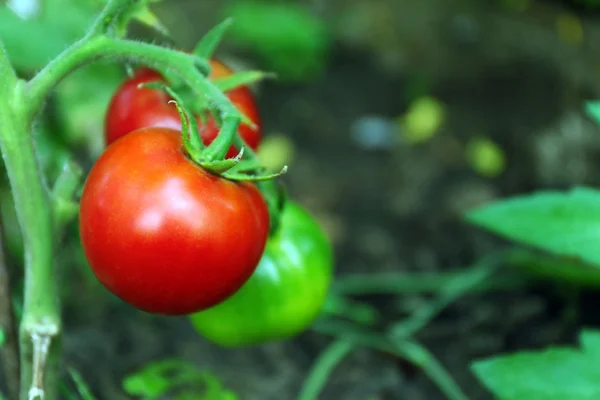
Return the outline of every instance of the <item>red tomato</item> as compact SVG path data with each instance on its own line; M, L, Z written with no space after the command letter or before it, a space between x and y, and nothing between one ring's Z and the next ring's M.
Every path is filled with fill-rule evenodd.
M83 248L87 259L95 275L106 288L123 300L144 311L161 314L180 315L208 308L224 300L234 293L250 278L262 255L269 232L269 215L263 198L256 186L248 182L238 183L221 178L192 163L182 152L181 132L166 128L147 128L130 133L106 149L93 166L87 178L81 198L79 226Z
M159 81L163 80L157 72L147 68L137 70L132 78L126 80L117 90L110 103L105 119L105 141L107 146L119 138L135 130L148 127L165 127L180 130L181 126L180 116L174 104L167 103L172 99L162 91L155 89L138 88L139 84ZM252 149L256 150L262 134L259 113L252 93L248 87L241 86L226 92L227 96L234 105L256 125L256 129L246 124L240 124L238 131L240 135ZM202 126L202 121L198 115L197 119L201 137L206 145L210 144L218 134L219 128L212 114L208 119L206 126ZM211 59L211 79L229 76L233 71L217 60ZM238 153L232 145L227 154L228 159L233 157Z

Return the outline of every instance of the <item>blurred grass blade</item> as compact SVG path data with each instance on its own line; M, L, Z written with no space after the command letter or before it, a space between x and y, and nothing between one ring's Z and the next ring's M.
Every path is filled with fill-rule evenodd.
M421 368L424 372L438 387L444 394L447 399L452 400L468 400L468 398L439 361L424 347L416 342L412 341L402 341L394 345L398 348L398 352L404 358Z
M414 334L423 328L441 312L445 308L461 297L471 292L484 282L489 281L492 276L500 267L504 260L503 253L499 254L493 254L480 260L475 266L466 270L461 274L457 275L451 279L440 289L438 297L433 300L428 304L419 308L408 318L393 325L390 330L392 338L407 338Z
M330 294L326 300L323 312L326 314L337 316L348 319L356 323L363 325L371 326L378 322L380 316L378 310L374 307L367 303L351 300L345 297L334 294Z
M198 56L207 59L211 58L222 39L227 30L233 22L233 18L228 18L213 28L202 37L195 47L193 53Z
M96 400L89 387L82 377L77 371L73 369L69 369L69 373L82 400Z
M326 349L323 351L315 363L305 383L298 399L301 400L314 400L318 399L319 394L326 383L329 377L337 365L349 354L357 347L349 340L342 339L334 342Z
M426 375L434 382L447 399L452 400L468 400L468 398L454 381L451 376L433 355L424 347L412 340L400 339L393 342L381 334L365 329L356 327L349 323L345 322L330 320L316 322L314 329L320 333L346 340L356 346L362 346L393 355L407 361L423 370Z

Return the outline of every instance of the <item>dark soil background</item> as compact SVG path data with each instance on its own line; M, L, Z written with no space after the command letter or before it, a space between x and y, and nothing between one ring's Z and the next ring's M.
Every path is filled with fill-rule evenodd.
M468 266L503 242L462 222L461 213L473 206L498 198L542 188L564 188L577 184L600 185L600 129L583 112L582 100L600 97L600 17L597 12L560 1L376 0L314 0L305 2L326 21L335 38L323 75L306 83L268 82L260 86L258 97L267 136L279 132L289 136L296 151L285 181L292 196L318 216L334 242L339 277L351 272L432 271ZM210 369L244 400L294 400L314 360L330 339L310 331L291 341L238 350L223 350L199 338L185 319L159 318L136 312L87 283L77 290L77 303L67 305L64 345L68 362L85 376L100 399L126 399L120 386L123 376L151 361L178 356ZM598 323L597 294L586 293L575 318L567 318L567 304L555 286L540 286L532 289L470 296L454 304L417 336L443 363L471 399L491 399L469 370L471 360L509 351L572 342L579 326ZM437 388L416 368L372 351L359 349L336 369L319 399L370 400L383 399L428 400L444 399ZM429 93L445 104L447 117L441 131L426 143L415 145L394 141L375 149L363 146L359 129L361 118L375 115L379 121L393 121L408 108L406 92L417 75L428 82ZM217 20L218 1L169 1L169 5L157 9L182 46L189 46ZM485 134L505 151L506 169L494 179L480 176L466 163L463 152L469 138ZM578 17L584 29L581 44L566 43L557 32L556 19L567 12ZM221 52L254 68L261 68L260 60L226 45ZM399 299L381 297L371 300L382 310ZM419 296L408 296L400 300L414 305L422 300ZM517 9L522 4L529 5L524 12Z

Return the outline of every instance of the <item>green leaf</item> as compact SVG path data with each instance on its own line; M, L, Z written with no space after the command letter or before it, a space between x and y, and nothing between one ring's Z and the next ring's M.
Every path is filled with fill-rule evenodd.
M53 134L59 137L70 147L85 147L92 158L97 157L105 148L103 131L104 127L103 119L97 117L104 114L115 91L125 77L125 71L117 65L104 61L99 61L73 72L55 89L55 97L57 109L55 114L62 129Z
M0 329L0 346L1 348L4 344L6 339L6 336L4 330Z
M585 106L586 113L592 118L594 119L596 123L600 124L600 101L594 101L592 102L587 102Z
M214 52L218 46L227 30L229 29L233 22L233 18L228 18L224 20L224 21L217 25L202 37L195 47L193 53L198 56L204 58L209 59L213 56Z
M235 394L223 387L220 381L210 372L198 369L195 365L176 359L168 359L149 364L140 370L126 377L123 382L124 390L130 395L143 397L148 400L158 399L165 395L181 389L185 390L175 398L188 399L219 400L237 400Z
M600 332L588 330L580 333L581 348L555 347L540 351L530 351L497 357L474 362L471 366L475 374L494 395L500 400L594 400L600 397Z
M508 199L495 202L475 209L467 213L466 217L467 221L497 234L505 238L544 250L556 255L579 258L596 266L600 265L600 200L600 191L591 188L579 187L566 192L554 191L542 191L529 195L518 196Z
M524 273L537 280L543 280L556 281L580 287L589 288L600 288L600 268L581 261L567 257L558 257L520 249L516 249L508 257L506 265L511 268L517 269L522 275Z

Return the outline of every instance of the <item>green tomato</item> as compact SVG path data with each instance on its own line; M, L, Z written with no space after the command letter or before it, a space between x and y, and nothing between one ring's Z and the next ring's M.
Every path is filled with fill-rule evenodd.
M260 263L252 276L240 290L223 302L207 310L189 315L193 325L200 334L209 340L224 347L236 347L256 345L271 341L284 339L298 334L309 327L321 311L331 283L333 274L333 252L330 242L314 218L298 205L288 200L283 209L279 228L269 239Z

